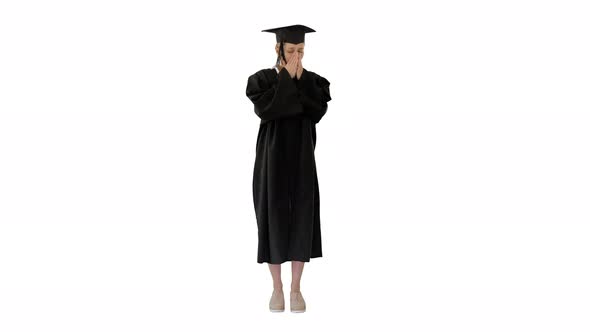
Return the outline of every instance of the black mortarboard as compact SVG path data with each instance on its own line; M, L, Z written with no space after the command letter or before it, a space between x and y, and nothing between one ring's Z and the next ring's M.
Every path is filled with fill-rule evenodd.
M262 32L272 32L276 34L276 39L277 43L282 42L286 42L296 44L300 43L305 42L305 33L315 32L315 30L303 25L292 25L288 26L270 29L262 30Z

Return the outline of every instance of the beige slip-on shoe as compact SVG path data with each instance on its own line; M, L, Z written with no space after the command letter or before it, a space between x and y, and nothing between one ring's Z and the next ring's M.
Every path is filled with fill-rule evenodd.
M269 308L271 312L283 312L285 308L285 303L284 294L282 290L279 291L274 289L269 302Z
M305 312L306 308L306 304L304 299L300 291L294 291L296 292L291 291L290 296L290 308L291 312L297 313L301 313Z

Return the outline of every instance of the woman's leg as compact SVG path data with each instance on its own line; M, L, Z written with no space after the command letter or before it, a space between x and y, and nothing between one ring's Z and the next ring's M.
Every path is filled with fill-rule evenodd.
M301 278L305 262L299 261L292 261L292 274L291 291L300 291L300 286Z
M273 282L273 288L276 290L282 290L283 284L282 285L281 274L281 264L272 264L268 263L269 268L272 276Z

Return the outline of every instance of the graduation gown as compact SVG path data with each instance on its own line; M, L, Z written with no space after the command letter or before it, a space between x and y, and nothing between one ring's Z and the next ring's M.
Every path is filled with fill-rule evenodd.
M322 257L320 222L320 198L314 153L316 142L316 125L327 112L327 102L331 100L329 89L330 81L311 71L304 69L300 78L291 78L286 68L282 68L278 74L276 68L261 69L249 77L247 82L246 95L254 104L254 112L261 119L256 144L256 153L252 182L253 198L258 230L258 243L257 262L279 264L288 261L300 261L309 262L310 258Z

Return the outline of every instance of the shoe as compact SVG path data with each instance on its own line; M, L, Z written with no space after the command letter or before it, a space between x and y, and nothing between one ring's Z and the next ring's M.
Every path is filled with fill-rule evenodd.
M271 312L283 312L285 308L285 304L284 295L282 290L273 290L269 303L269 308Z
M290 308L291 312L297 313L301 313L305 312L306 308L306 304L304 299L300 291L291 291L290 296Z

